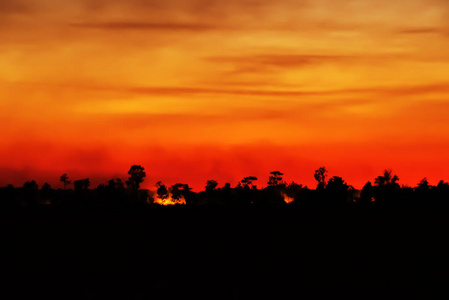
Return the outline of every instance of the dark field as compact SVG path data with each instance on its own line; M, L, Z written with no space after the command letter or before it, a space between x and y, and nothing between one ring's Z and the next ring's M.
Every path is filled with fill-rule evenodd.
M73 211L44 207L32 210L19 210L1 214L1 268L4 299L54 298L63 299L184 299L286 299L342 297L362 299L397 298L434 298L447 288L448 224L446 211L411 211L347 210L335 211L303 210L292 207L257 208L196 207L180 206L168 207L150 206L138 211Z

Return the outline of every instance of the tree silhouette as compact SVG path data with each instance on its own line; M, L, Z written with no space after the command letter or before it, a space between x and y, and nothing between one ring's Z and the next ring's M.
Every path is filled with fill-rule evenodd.
M52 194L52 189L49 183L44 183L41 189L41 194L45 201L45 203L49 204L49 198L51 198Z
M282 183L282 177L284 174L279 171L274 171L270 172L271 176L269 178L269 180L267 184L270 186L276 186Z
M349 189L349 187L342 178L343 177L335 176L329 179L329 180L326 188L329 189L337 188L341 188L341 187L345 189L345 190Z
M36 182L33 180L31 181L25 182L23 186L24 190L29 191L33 191L33 192L38 190L38 186Z
M217 185L218 187L218 182L214 180L208 180L205 187L205 191L207 192L211 192L216 189Z
M422 190L429 190L430 188L430 186L428 182L426 177L422 179L418 184L417 189Z
M37 183L33 180L31 181L25 182L23 186L24 196L25 194L25 200L29 205L32 204L36 204L33 202L35 202L38 190L38 186Z
M438 187L444 188L448 188L449 187L449 183L445 182L444 180L440 180L437 186Z
M405 187L402 191L398 183L399 178L397 175L393 175L391 170L385 170L383 175L376 177L375 180L374 194L376 205L384 206L386 205L392 207L400 207L405 203L406 199L401 193L405 191Z
M140 187L140 185L143 181L146 176L146 174L144 171L144 167L143 167L139 165L134 165L132 166L131 166L128 172L130 176L126 182L126 184L135 190L138 190Z
M323 166L316 170L315 171L314 177L317 182L317 189L324 189L326 184L325 180L327 175L327 171L325 167Z
M16 190L13 185L9 184L5 187L0 189L0 207L3 208L8 207L6 208L11 208L15 206L17 201L16 196Z
M231 200L232 194L232 190L231 185L228 181L221 189L221 199L222 203L227 204L229 204L230 201L233 201Z
M37 198L38 194L38 187L37 183L33 180L31 181L25 182L22 189L23 189L24 203L28 206L32 206L36 205Z
M90 185L90 181L89 178L85 178L87 179L83 179L74 181L74 190L78 192L83 191L88 189Z
M368 181L363 187L360 193L359 204L366 206L375 201L373 187L370 181Z
M109 190L113 190L122 191L124 190L124 186L122 180L119 178L115 179L115 180L113 179L109 180L107 187Z
M163 199L167 199L169 196L168 190L166 186L160 181L159 180L156 184L157 189L156 193L157 191L158 198Z
M349 191L353 189L353 188L346 183L345 182L341 177L335 176L331 178L330 178L328 182L326 187L326 191L328 194L328 198L330 201L330 205L333 206L338 205L342 205L346 203L350 200L350 195Z
M258 178L254 176L247 176L242 179L239 184L243 187L246 188L253 188L257 187L253 184L253 181L256 181Z
M449 209L449 201L448 203L449 195L449 183L445 182L441 179L435 188L435 196L434 200L436 205Z
M399 179L400 178L396 175L392 175L392 170L385 170L383 175L379 176L375 178L375 184L378 186L380 186L395 185L399 186L397 182Z
M321 167L315 170L314 176L318 184L316 189L310 189L305 186L294 183L287 184L282 180L283 173L276 171L270 172L268 186L258 190L254 182L258 178L254 176L244 177L234 189L228 182L220 189L216 180L207 180L205 190L200 192L192 192L188 184L176 183L169 188L160 181L156 184L157 190L153 198L181 200L176 202L185 202L188 206L202 205L240 207L245 206L283 206L289 197L296 200L289 207L299 207L319 209L350 207L354 209L386 209L449 208L449 183L441 181L435 186L429 184L428 180L424 177L415 187L399 185L399 177L393 174L391 170L386 170L379 176L375 177L373 185L369 180L359 192L337 175L326 181L327 171L325 167ZM0 207L16 207L27 206L34 209L40 205L51 204L52 209L59 206L64 207L82 207L86 208L113 207L126 207L135 209L148 203L148 190L138 190L145 177L144 168L138 165L133 165L129 170L128 190L124 188L124 183L119 179L113 179L108 182L100 184L96 189L90 189L90 183L89 178L73 181L74 191L53 190L49 184L45 183L40 190L35 181L26 182L23 187L15 188L11 185L7 187L0 187ZM66 173L59 177L65 188L70 181Z
M182 197L184 197L185 198L187 194L188 193L192 190L191 189L188 184L176 183L170 187L170 191L172 195L172 198L178 200Z
M63 182L63 188L65 191L66 186L72 182L69 179L69 178L65 172L64 174L60 176L60 181Z

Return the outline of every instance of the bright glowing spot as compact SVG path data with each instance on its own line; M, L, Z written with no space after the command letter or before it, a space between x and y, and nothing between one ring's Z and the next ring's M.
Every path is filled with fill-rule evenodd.
M169 195L169 197L164 199L159 198L155 198L154 203L156 203L162 205L171 205L180 204L185 205L186 203L185 198L182 196L181 195L179 199L175 199L171 196L173 195Z
M284 198L285 203L288 203L286 204L293 202L294 200L294 198L293 197L289 197L289 196L282 192L281 193L281 194Z

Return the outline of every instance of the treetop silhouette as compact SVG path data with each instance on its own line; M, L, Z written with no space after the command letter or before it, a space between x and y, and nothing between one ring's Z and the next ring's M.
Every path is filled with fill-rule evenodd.
M379 176L375 178L375 184L378 186L395 185L399 186L397 182L398 180L399 182L399 177L396 175L392 175L392 170L385 170L383 175Z
M128 173L130 176L126 182L127 185L135 190L137 190L140 188L140 184L143 182L145 177L146 177L146 173L144 171L144 167L143 167L139 165L132 165L129 170Z
M279 171L273 171L269 173L272 175L270 177L269 175L269 180L267 184L270 186L276 186L282 183L283 178L282 177L284 174Z
M60 181L63 182L63 187L65 191L66 186L72 182L69 179L69 178L66 173L62 174L60 177Z
M90 182L89 178L85 178L87 179L82 179L74 181L74 190L76 191L80 191L87 190L89 187L90 186Z
M129 177L127 190L120 178L108 180L107 184L100 184L95 188L90 188L90 178L81 179L73 181L74 189L63 189L53 190L49 184L45 183L40 190L35 180L25 182L22 187L15 188L11 185L4 187L0 187L0 201L0 206L24 206L36 207L41 204L81 207L109 207L107 206L138 208L150 203L169 204L206 205L229 205L237 207L244 207L250 205L262 206L277 205L287 205L305 207L330 208L332 209L351 206L362 207L396 207L449 207L449 183L442 180L435 186L429 184L427 178L423 178L415 187L402 186L398 185L399 177L390 170L385 170L382 175L376 177L373 185L369 180L360 191L355 189L341 177L335 176L326 181L327 170L324 166L315 170L314 176L317 182L317 187L312 189L294 182L287 184L283 181L283 172L271 170L267 186L259 189L254 183L258 178L254 176L245 176L234 189L230 183L226 183L222 188L218 188L218 181L208 179L203 192L192 192L188 184L178 183L168 187L159 180L156 184L156 193L143 189L139 189L146 175L143 167L139 165L132 165L128 172ZM66 173L59 178L63 184L67 185L70 181Z
M315 170L315 172L314 177L317 182L317 188L320 189L324 189L326 185L326 181L325 180L327 175L327 171L325 167L320 167L319 169Z
M214 180L208 180L206 184L205 189L206 192L210 192L214 190L215 190L218 185L218 182Z
M167 185L162 184L161 180L156 183L157 190L156 192L158 196L158 198L163 199L167 199L169 196L169 192L166 186Z

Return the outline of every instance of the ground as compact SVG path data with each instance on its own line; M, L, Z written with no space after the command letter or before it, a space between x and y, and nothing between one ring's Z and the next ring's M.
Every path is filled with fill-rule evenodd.
M444 212L430 211L387 212L375 211L303 211L289 207L256 209L252 208L177 207L155 207L137 211L66 211L47 209L2 213L2 253L3 291L22 299L28 296L65 299L109 299L114 296L123 299L177 299L191 297L198 299L259 299L263 296L273 299L296 299L305 295L317 297L326 296L366 299L395 295L400 298L410 295L429 298L445 285L444 272L448 247L445 242L448 222Z

